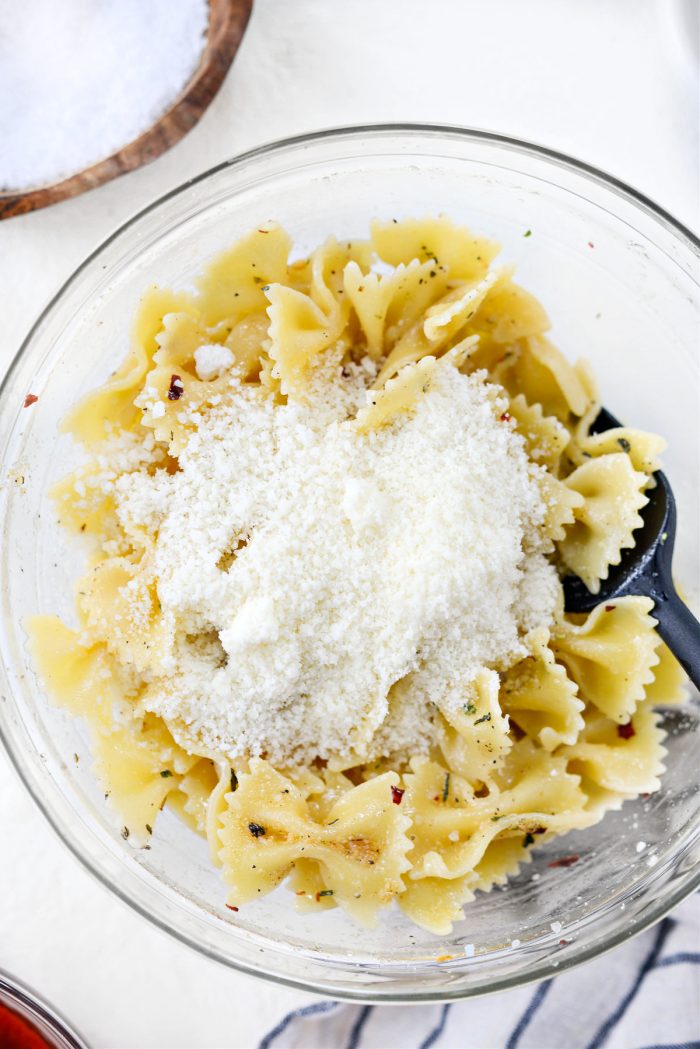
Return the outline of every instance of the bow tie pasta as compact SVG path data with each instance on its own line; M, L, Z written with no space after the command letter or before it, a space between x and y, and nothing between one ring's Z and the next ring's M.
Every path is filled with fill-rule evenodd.
M328 240L299 259L282 227L271 221L251 231L206 266L188 291L148 288L133 326L130 354L104 386L80 402L65 423L87 457L52 493L60 522L90 544L85 574L77 583L76 629L49 615L28 623L35 666L53 700L87 723L97 777L117 826L133 846L147 846L166 805L208 843L233 913L285 884L300 910L338 908L368 927L395 900L408 918L438 935L447 933L474 895L506 882L543 842L594 823L629 798L658 788L665 750L657 705L682 701L684 674L656 633L651 600L627 596L581 616L565 615L560 577L574 571L594 593L634 539L664 441L634 428L590 433L600 405L589 367L568 361L548 339L549 319L538 301L515 282L512 267L493 265L499 245L442 218L373 221L368 240Z

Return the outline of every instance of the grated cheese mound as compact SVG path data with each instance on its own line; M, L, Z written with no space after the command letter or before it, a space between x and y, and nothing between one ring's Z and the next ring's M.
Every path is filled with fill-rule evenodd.
M537 532L544 516L536 466L529 463L522 438L501 420L506 404L481 373L468 376L445 366L411 413L376 431L359 434L352 417L366 401L369 375L359 366L303 402L278 406L260 389L231 378L228 395L201 418L181 457L179 473L137 471L120 478L114 487L118 513L125 524L157 533L154 556L162 615L174 628L162 676L149 684L147 707L167 719L179 737L227 759L258 754L283 767L320 758L334 761L427 749L436 702L458 702L467 682L483 667L505 668L526 654L521 639L534 620L551 622L557 598L552 576L537 548Z

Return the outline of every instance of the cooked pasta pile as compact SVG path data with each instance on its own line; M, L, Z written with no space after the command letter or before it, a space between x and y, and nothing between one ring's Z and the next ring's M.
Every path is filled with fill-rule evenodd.
M141 302L129 356L108 383L79 404L66 424L90 458L53 492L61 523L91 541L89 570L77 584L77 628L48 615L29 623L34 660L52 698L89 724L95 771L124 835L135 845L146 844L166 803L208 841L234 911L286 882L301 909L340 907L368 926L393 899L414 922L437 934L447 933L476 893L504 883L542 842L594 823L625 800L658 789L664 751L656 705L682 702L684 674L656 633L648 598L624 598L597 607L588 617L564 614L560 576L573 571L595 592L633 539L664 441L629 427L590 434L600 406L590 370L568 362L545 336L549 322L540 304L512 280L512 269L492 265L498 246L441 218L372 223L369 241L328 241L305 258L290 262L291 240L274 222L253 231L206 267L193 293L151 288Z

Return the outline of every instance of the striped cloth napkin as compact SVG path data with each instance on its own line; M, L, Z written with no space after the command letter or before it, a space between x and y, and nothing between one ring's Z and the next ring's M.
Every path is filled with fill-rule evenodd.
M378 1006L319 1001L289 1013L261 1039L258 1049L483 1049L700 1049L700 894L693 895L657 925L616 948L612 952L556 978L493 996L449 1004Z

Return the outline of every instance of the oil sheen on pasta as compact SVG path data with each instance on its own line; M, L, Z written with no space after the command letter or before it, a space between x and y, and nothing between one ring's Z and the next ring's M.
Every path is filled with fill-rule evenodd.
M90 563L77 588L75 628L47 615L28 623L35 664L53 699L88 723L96 774L123 835L138 846L147 842L166 803L207 840L235 911L286 881L301 909L339 907L369 926L394 899L412 920L439 935L448 932L476 891L504 883L543 841L597 821L628 798L658 789L664 751L655 706L683 700L683 674L654 631L651 600L630 597L597 607L588 617L564 615L559 575L574 570L594 592L634 537L662 440L629 428L590 435L599 402L587 365L569 363L546 337L548 319L540 304L513 281L511 268L492 265L499 246L441 218L373 222L368 241L328 241L295 262L287 233L272 222L251 231L206 267L192 293L150 288L139 307L129 356L109 382L76 406L65 426L86 449L86 462L53 491L61 523L85 538Z

